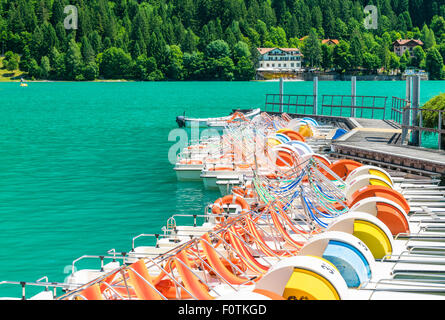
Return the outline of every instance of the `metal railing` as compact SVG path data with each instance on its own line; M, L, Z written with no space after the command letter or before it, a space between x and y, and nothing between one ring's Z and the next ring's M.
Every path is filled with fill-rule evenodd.
M445 135L445 129L443 124L445 116L444 117L445 110L407 107L408 115L412 113L413 115L411 121L407 121L406 123L402 124L402 129L411 130L412 134L418 135L418 145L421 146L422 140L422 133L426 132L429 133L437 133L438 137L438 146L439 150L442 150L442 135ZM433 127L425 127L424 122L425 112L437 113L437 124Z
M268 112L282 112L300 114L314 114L315 106L315 95L300 95L282 94L284 95L276 94L266 94L265 111Z
M322 95L321 114L323 115L347 117L368 118L375 119L373 118L385 119L386 106L388 97L384 96L364 96L342 95ZM327 108L327 114L324 113Z
M392 100L391 111L391 116L390 120L391 120L399 124L402 124L403 118L403 112L407 107L409 103L409 101L408 100L392 96Z
M56 297L57 293L57 289L66 289L67 285L66 283L50 282L49 283L48 278L49 277L45 276L33 282L17 281L0 281L0 285L6 285L21 286L21 300L27 300L26 289L30 287L39 288L44 288L44 292L50 292L52 289L52 297Z

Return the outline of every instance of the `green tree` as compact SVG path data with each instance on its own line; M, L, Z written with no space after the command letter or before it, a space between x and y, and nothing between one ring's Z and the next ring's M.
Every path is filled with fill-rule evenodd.
M319 40L315 29L313 27L310 31L309 35L304 41L302 51L306 61L308 62L309 66L313 67L317 67L321 65L322 61L322 53L321 44Z
M426 70L429 74L429 78L432 80L439 80L443 78L443 70L444 66L443 59L439 52L436 48L432 48L427 51L426 56Z
M184 71L184 79L189 80L202 80L205 74L205 70L204 53L195 51L192 53L187 53L189 52L184 53L183 59Z
M82 45L81 48L82 55L85 62L85 64L87 64L95 62L95 52L88 39L86 36L83 36L81 40Z
M216 40L210 43L209 43L205 49L205 57L209 58L218 59L219 59L231 56L231 52L229 46L224 40Z
M400 58L399 62L400 64L400 68L401 72L404 72L407 68L407 67L409 64L409 60L406 55L402 55Z
M425 24L422 29L420 40L422 40L423 41L425 50L429 49L436 45L436 42L434 32L431 28L430 30L426 24Z
M242 41L239 41L235 46L233 52L233 60L236 62L242 59L243 58L247 58L248 60L251 56L251 52L250 52L248 44Z
M255 70L253 65L252 60L247 57L243 56L243 57L239 58L234 68L234 78L235 80L244 81L248 81L253 79L255 75Z
M418 68L420 67L426 56L426 55L422 47L420 46L416 46L413 50L413 56L411 60L411 65Z
M353 32L351 38L350 45L351 61L351 66L357 68L363 65L363 53L365 50L364 43L359 29L357 27Z
M335 46L333 53L333 59L334 67L337 71L342 72L343 72L349 68L350 68L351 62L350 46L346 41L342 40L341 40L338 45Z
M28 73L30 77L36 79L40 79L42 71L40 67L34 58L32 58L29 64L29 69Z
M31 62L32 57L28 46L25 46L23 53L20 59L19 68L23 71L28 72L29 66L30 60Z
M234 65L232 59L228 56L218 58L210 58L206 59L205 63L206 69L206 74L205 78L208 80L226 81L230 81L234 79Z
M425 109L422 112L423 126L430 128L438 128L438 121L439 113L434 111L429 110L445 110L445 93L442 93L430 99L421 109ZM445 135L442 135L441 144L441 150L445 149ZM442 115L442 125L441 123L442 128L445 126L444 119Z
M368 52L364 52L363 55L363 67L367 69L370 73L376 73L378 69L381 65L381 62L378 56L378 55Z
M420 39L426 44L422 47L425 51L435 47L444 58L445 30L445 3L441 0L374 0L370 1L356 0L166 0L147 1L131 0L76 0L71 2L67 0L0 0L0 53L11 51L23 56L19 67L28 70L33 58L37 64L32 63L35 76L43 76L46 72L38 72L43 57L48 56L52 70L49 77L57 79L90 79L94 77L105 51L113 47L121 49L130 55L133 62L143 54L156 60L157 68L145 77L152 79L214 79L211 75L207 76L210 58L206 56L206 47L215 40L225 40L233 54L229 56L237 70L238 64L242 59L242 69L247 70L249 64L244 55L235 52L237 44L242 40L253 54L257 47L298 47L304 51L304 44L300 45L299 39L308 36L314 28L317 37L343 40L349 44L349 53L345 53L345 46L338 49L332 61L323 62L324 58L330 59L326 48L318 50L315 46L315 56L305 55L310 65L322 65L325 69L333 63L342 71L363 65L374 66L374 61L380 61L380 66L388 70L391 63L392 42L396 39ZM376 5L379 11L378 30L366 30L363 25L364 16L363 7L369 4ZM66 15L63 10L68 3L78 7L79 23L77 30L68 30L63 26ZM184 53L182 73L180 60L171 57L172 46L177 46ZM71 41L75 42L81 53L80 68L76 52ZM415 58L413 64L422 66L426 64L425 59L419 63ZM252 54L249 59L254 65L256 57ZM133 78L133 73L125 73L125 78ZM400 60L401 70L406 62L404 58ZM231 65L226 59L226 67ZM235 71L234 77L239 78Z
M111 47L102 54L100 63L99 67L100 73L103 76L107 79L122 79L127 78L131 74L132 64L132 60L130 54L126 53L122 48Z
M50 60L51 64L53 67L54 79L61 80L66 79L66 69L65 58L66 54L65 53L61 53L55 48L54 47L50 55Z
M83 62L80 48L73 38L69 43L65 58L65 65L66 79L71 80L77 80L82 73Z
M148 57L144 54L138 57L135 61L133 68L133 72L135 79L145 81L150 79L150 75L154 75L153 74L157 69L157 65L156 60L152 57Z
M51 71L50 59L46 56L42 57L40 65L41 69L41 77L44 79L48 79Z
M333 58L333 53L334 49L333 46L327 45L328 44L323 44L321 45L322 53L322 66L325 70L333 68L334 63Z
M435 15L432 20L431 23L431 28L434 32L434 34L439 35L444 34L445 32L445 20L443 16L441 16Z
M391 52L390 55L389 64L389 68L394 71L399 69L400 67L400 59L395 53Z
M182 80L184 75L183 72L183 53L178 45L172 45L170 46L169 47L169 55L168 59L166 75L168 79L175 80Z
M269 39L273 44L274 47L282 47L284 48L288 46L286 34L283 28L279 27L271 27L269 33Z
M9 71L13 71L18 69L19 68L19 64L20 58L18 54L11 52L13 51L9 51L7 52L6 53L3 62L4 67Z
M82 71L82 74L85 80L90 81L97 79L99 75L99 68L95 62L93 61L92 61L85 64Z
M184 41L181 46L183 51L186 52L192 53L192 52L196 51L198 42L199 42L199 37L190 29L189 28L185 34L185 36Z

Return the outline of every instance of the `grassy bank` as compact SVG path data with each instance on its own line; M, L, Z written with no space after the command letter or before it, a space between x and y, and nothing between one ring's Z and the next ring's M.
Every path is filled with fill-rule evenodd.
M3 63L4 57L0 57L0 82L9 82L20 81L20 78L25 77L26 73L18 69L16 70L10 71L6 69L3 65Z

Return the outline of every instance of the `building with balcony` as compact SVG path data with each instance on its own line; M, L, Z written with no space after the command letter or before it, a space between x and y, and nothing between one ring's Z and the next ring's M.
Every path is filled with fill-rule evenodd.
M407 50L408 52L409 50L411 58L413 55L413 51L416 46L423 46L423 42L421 40L409 39L400 39L393 42L394 52L397 56L401 57Z
M260 55L259 60L259 64L256 72L297 72L302 70L302 60L303 56L298 48L257 48Z

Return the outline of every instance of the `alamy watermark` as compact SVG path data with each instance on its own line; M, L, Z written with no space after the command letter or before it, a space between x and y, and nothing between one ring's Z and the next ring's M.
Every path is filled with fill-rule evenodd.
M365 14L368 14L365 19L364 21L364 25L365 29L369 30L371 29L375 30L378 29L378 10L376 6L372 5L367 5L364 9Z
M69 5L64 8L64 13L69 15L65 18L64 23L64 25L65 29L70 30L77 30L78 28L78 10L76 6L72 5Z
M276 144L276 139L273 134L264 136L252 128L247 128L244 130L234 131L226 129L220 130L209 128L201 129L198 121L191 121L189 130L178 128L171 130L168 136L168 141L175 143L169 147L168 156L168 160L171 165L194 164L190 161L200 160L204 167L210 167L219 164L230 163L234 166L244 165L254 166L254 158L262 166L266 165L274 171L279 172L284 169L283 162L296 168L301 169L307 159L300 157L297 152L292 152L292 146L288 146L287 152L291 151L292 156L292 160L285 160L278 153L284 149ZM205 146L209 143L214 147L209 149Z

